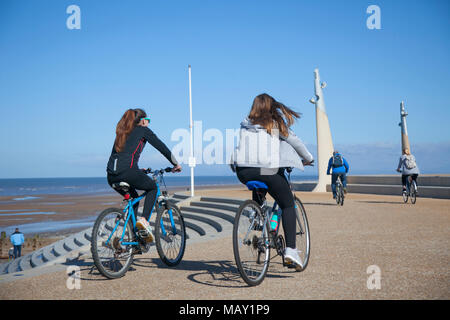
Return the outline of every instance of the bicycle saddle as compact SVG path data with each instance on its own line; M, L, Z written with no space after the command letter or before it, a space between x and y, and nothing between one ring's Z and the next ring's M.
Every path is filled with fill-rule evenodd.
M130 188L130 185L128 183L124 182L121 182L117 183L113 183L112 186L114 189L119 190L125 190L123 191L128 192Z
M249 190L260 189L268 189L268 186L264 183L260 181L248 181L246 184L246 185Z

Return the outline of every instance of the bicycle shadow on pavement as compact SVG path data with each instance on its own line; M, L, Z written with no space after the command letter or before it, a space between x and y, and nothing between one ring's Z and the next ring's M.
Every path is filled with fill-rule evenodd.
M189 260L182 260L179 265L172 267L168 267L159 258L143 258L135 260L133 264L139 267L154 268L170 268L191 272L187 277L190 281L200 284L209 286L227 288L243 288L248 286L242 279L234 261L226 260L199 261ZM265 278L287 278L291 276L292 271L285 270L285 272L280 272L278 267L276 265L274 268L270 268ZM281 262L277 264L281 266Z

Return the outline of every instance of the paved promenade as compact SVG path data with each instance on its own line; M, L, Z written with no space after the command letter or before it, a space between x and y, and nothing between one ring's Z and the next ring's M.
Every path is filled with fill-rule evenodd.
M87 254L76 261L81 270L81 288L69 290L67 286L68 276L66 272L67 264L40 271L32 270L34 277L24 273L16 275L14 281L0 282L0 300L9 299L215 299L223 300L244 299L450 299L450 200L418 198L416 205L403 204L400 196L389 196L349 194L343 207L338 207L328 194L320 193L316 194L298 192L307 210L311 232L311 256L309 265L304 272L298 273L282 267L280 257L273 260L266 278L260 286L250 288L242 281L234 263L231 234L228 229L220 233L214 238L188 243L183 261L176 268L168 268L160 262L155 248L145 255L137 256L131 270L121 279L107 280L92 267L92 260ZM230 198L249 198L251 193L242 189L201 191L201 195ZM369 289L367 283L370 276L367 272L370 265L380 270L380 289Z

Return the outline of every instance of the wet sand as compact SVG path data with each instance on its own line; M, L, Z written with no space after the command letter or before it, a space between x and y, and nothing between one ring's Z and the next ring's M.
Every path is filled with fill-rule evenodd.
M123 202L120 195L112 191L111 193L105 194L50 194L7 196L0 197L0 232L6 232L6 238L1 244L0 263L8 262L8 251L12 246L9 240L10 233L13 233L15 228L19 226L19 231L23 232L26 240L25 246L22 249L22 256L33 251L32 239L37 235L39 240L36 242L35 250L48 245L61 239L66 236L85 229L93 225L94 221L100 212L105 209L111 207L121 207ZM197 191L218 189L223 190L239 188L239 186L201 186L196 188ZM169 194L188 192L189 188L169 188Z
M47 231L38 231L39 225L32 227L38 230L29 232L23 231L25 235L31 237L37 233L41 238L48 237L57 237L66 235L84 229L85 225L78 227L75 225L77 220L89 223L103 210L110 207L121 207L123 202L121 196L115 192L95 195L89 194L49 194L0 197L0 232L8 229L7 236L11 233L16 226L44 223L53 224L66 221L74 225L74 227L70 227L64 226L64 229ZM231 185L229 186L209 186L197 187L196 190L226 190L240 187ZM174 188L169 190L169 194L184 192L188 192L186 188Z

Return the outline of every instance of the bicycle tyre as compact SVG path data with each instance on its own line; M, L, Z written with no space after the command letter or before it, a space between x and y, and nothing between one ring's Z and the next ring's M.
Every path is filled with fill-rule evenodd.
M111 236L108 246L103 243L107 240L118 221L117 219L122 216L122 209L116 208L108 208L101 212L94 223L91 239L91 251L94 263L101 274L110 279L120 278L128 271L133 261L132 246L127 246L123 247L118 242L122 235L124 226L120 227L120 221L117 229L116 227L117 236L115 235ZM130 242L134 241L134 234L131 219L130 219L125 227L125 241ZM120 248L120 251L125 250L123 253L116 253ZM105 251L105 256L101 255L101 251ZM116 259L123 255L123 259ZM113 223L111 223L113 218L115 219ZM110 257L107 255L109 250ZM121 224L124 224L123 219Z
M417 186L415 181L413 180L410 185L410 199L412 204L414 204L416 203L417 195L416 190Z
M235 261L240 274L244 281L250 286L255 286L260 284L264 279L268 270L270 259L270 248L267 244L269 239L269 235L268 231L269 227L268 221L265 220L260 207L258 203L252 200L246 200L239 208L236 214L233 227L233 249ZM264 261L259 260L264 253Z
M306 269L309 262L311 245L310 240L310 231L306 211L300 199L295 195L296 218L297 222L296 233L296 249L300 251L299 255L302 260L303 264L302 268L298 271L300 272Z
M157 251L161 259L166 265L171 267L178 265L181 261L184 255L186 244L186 231L184 219L180 211L177 206L171 204L171 205L162 207L157 213L155 225L155 238ZM176 231L173 231L169 210L172 210L172 215ZM161 226L161 220L166 234L164 235Z
M340 196L341 198L341 187L339 183L336 183L336 203L339 205L341 201Z
M402 193L403 202L406 203L407 203L409 198L408 191L403 190Z
M340 205L343 206L344 202L345 196L343 188L343 186L341 186L340 191Z

